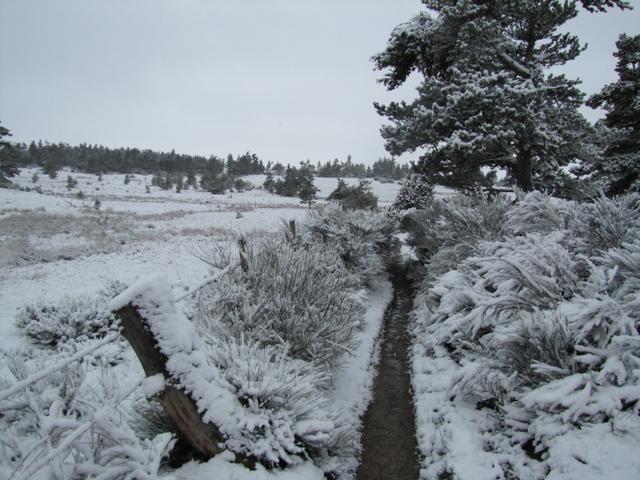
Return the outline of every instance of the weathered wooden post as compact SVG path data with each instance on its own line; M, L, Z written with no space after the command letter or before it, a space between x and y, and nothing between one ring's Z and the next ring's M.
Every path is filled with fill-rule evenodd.
M240 236L238 240L238 244L240 261L240 267L243 273L248 273L249 268L248 263L246 257L246 241L244 237Z
M121 321L123 335L131 345L140 361L147 376L162 374L165 379L165 389L159 394L159 399L166 413L173 422L184 440L200 455L205 458L210 458L223 451L224 440L217 427L203 421L193 399L183 390L171 385L172 378L166 369L167 357L161 352L145 318L141 316L137 308L131 302L113 312Z

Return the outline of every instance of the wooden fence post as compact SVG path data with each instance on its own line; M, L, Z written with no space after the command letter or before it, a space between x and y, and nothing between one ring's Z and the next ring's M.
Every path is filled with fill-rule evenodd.
M160 394L159 399L165 411L177 428L183 439L201 456L208 459L223 451L224 439L216 426L203 421L193 399L183 390L171 385L171 378L166 369L167 358L159 349L158 345L149 328L145 319L141 316L136 308L130 303L114 312L120 319L124 336L131 345L139 359L147 376L162 374L165 379L165 388Z
M244 237L240 236L238 240L238 244L240 261L240 266L243 273L248 273L249 268L248 263L246 257L246 241Z

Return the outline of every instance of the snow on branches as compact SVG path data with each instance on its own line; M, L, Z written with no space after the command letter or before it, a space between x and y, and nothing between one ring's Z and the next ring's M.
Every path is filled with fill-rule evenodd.
M429 424L437 420L429 406L434 397L450 402L445 412L446 422L456 424L462 416L471 415L475 426L467 423L461 428L474 439L485 438L485 457L475 459L487 468L513 472L518 478L539 478L531 464L535 461L543 471L566 468L572 461L553 450L567 444L561 439L578 429L602 432L593 426L607 422L614 433L640 428L640 311L637 293L640 283L640 203L636 194L611 200L603 198L584 204L553 199L533 191L507 213L499 239L475 242L469 255L444 275L427 277L416 297L414 314L417 343L414 352L414 383L419 421ZM466 478L451 461L458 446L445 442L451 453L438 453L433 439L423 436L424 453L434 454L429 469L449 468ZM470 405L496 411L491 421L464 409ZM463 434L446 427L449 437ZM584 465L593 465L593 458L583 457ZM513 457L508 462L498 458L505 453ZM441 382L442 375L450 376L450 381ZM529 448L531 459L523 453Z

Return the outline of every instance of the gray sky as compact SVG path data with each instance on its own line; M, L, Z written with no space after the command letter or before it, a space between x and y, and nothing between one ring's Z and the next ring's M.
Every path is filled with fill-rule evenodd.
M172 150L183 153L212 154L240 153L249 150L266 160L296 163L309 158L314 162L353 155L353 161L369 163L386 154L378 130L383 121L374 111L372 102L414 97L412 84L390 95L376 81L380 72L373 72L369 57L383 49L393 27L420 11L420 0L59 0L0 0L0 121L13 132L15 141L46 140ZM591 94L615 79L613 49L618 33L640 34L640 8L632 12L582 15L568 26L591 48L565 70L570 77L582 77L584 90ZM593 120L596 113L584 111Z

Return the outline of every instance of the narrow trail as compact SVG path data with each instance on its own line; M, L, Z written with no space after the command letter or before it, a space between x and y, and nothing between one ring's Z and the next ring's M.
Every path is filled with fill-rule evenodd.
M373 399L363 419L362 453L361 462L357 472L356 480L417 480L419 476L419 463L415 430L415 424L408 359L408 351L410 344L409 335L407 331L408 315L412 307L411 291L404 272L397 272L393 276L394 297L385 315L384 337L382 341L378 373L373 385Z

